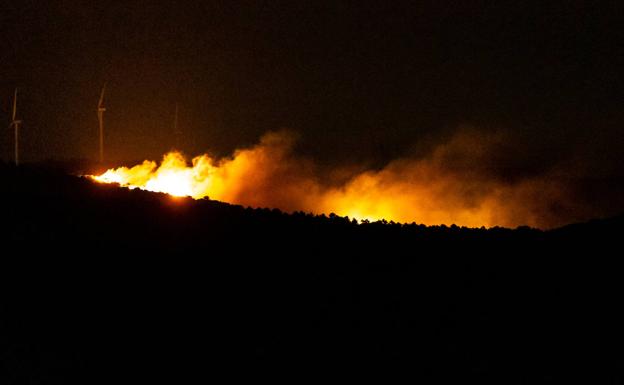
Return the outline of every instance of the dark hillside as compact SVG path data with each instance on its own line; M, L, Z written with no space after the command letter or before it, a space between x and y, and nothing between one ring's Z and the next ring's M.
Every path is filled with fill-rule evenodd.
M621 300L624 289L620 248L624 217L593 221L546 232L530 229L470 229L447 226L430 227L379 222L359 225L337 216L287 215L277 210L245 208L207 200L196 201L100 184L54 171L3 165L0 169L0 201L2 254L0 304L0 384L52 383L187 383L222 378L282 376L296 382L338 367L347 372L355 366L361 375L381 371L385 378L404 369L411 379L431 383L555 383L583 379L596 383L622 383L624 364Z

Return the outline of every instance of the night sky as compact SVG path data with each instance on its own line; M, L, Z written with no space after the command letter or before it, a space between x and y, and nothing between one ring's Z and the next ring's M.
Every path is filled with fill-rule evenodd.
M472 127L480 132L505 131L517 145L517 168L550 165L570 158L581 164L593 175L624 175L622 163L624 111L624 36L622 2L565 2L481 1L451 2L273 1L179 1L2 1L0 7L0 119L8 124L12 89L19 87L19 117L24 120L22 158L27 161L97 157L97 100L102 84L106 82L106 150L109 161L132 161L147 158L157 159L173 146L173 118L176 101L180 105L181 149L190 154L208 152L224 156L237 148L254 144L264 132L286 128L300 135L297 151L323 164L334 165L364 162L372 166L415 153L452 135L460 127ZM0 140L2 160L12 158L12 132L6 129Z

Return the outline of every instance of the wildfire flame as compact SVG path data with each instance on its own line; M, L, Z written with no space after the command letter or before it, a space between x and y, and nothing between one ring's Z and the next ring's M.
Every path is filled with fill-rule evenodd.
M256 146L236 151L231 158L216 159L208 155L196 156L189 164L180 152L171 152L165 155L160 165L150 160L130 168L120 167L92 177L95 181L181 196L188 196L198 199L206 197L216 200L253 207L276 207L289 212L334 213L351 218L373 220L381 219L428 224L455 224L473 227L501 225L506 226L528 225L539 227L550 227L565 222L566 218L550 216L549 208L554 203L565 208L566 198L562 193L563 189L545 177L526 179L511 183L505 183L485 175L472 165L487 153L492 141L485 141L466 135L460 135L440 146L426 158L396 160L382 169L354 173L336 184L324 180L310 161L300 159L292 154L293 137L283 133L269 133ZM469 167L451 168L454 161L465 158Z
M108 170L101 175L92 177L95 181L106 183L116 183L125 187L142 189L155 192L161 192L180 197L189 196L198 199L208 196L211 178L210 176L214 170L210 158L203 156L195 158L191 167L187 166L186 160L180 152L171 152L166 154L160 167L156 162L146 160L141 164L131 168L123 167Z

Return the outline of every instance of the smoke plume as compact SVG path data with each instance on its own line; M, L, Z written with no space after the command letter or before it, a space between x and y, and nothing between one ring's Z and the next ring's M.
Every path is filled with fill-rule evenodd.
M601 211L582 196L578 181L567 178L557 164L532 167L518 160L526 156L525 149L503 131L485 133L476 129L462 128L447 140L435 146L424 155L396 159L381 168L348 172L343 170L338 181L331 172L323 171L310 160L296 155L294 134L285 131L268 133L254 147L237 150L230 158L216 159L204 154L195 158L190 166L179 152L166 154L160 166L149 160L135 167L110 170L100 176L96 180L197 198L205 197L244 206L277 208L290 212L332 213L362 220L387 220L422 223L427 225L450 224L473 227L490 226L516 227L522 225L549 228L600 215Z

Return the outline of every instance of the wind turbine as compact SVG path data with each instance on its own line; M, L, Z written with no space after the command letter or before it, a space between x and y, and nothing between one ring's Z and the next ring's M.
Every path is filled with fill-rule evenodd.
M15 141L15 166L19 165L19 127L22 123L22 120L16 120L17 102L17 87L14 92L14 95L12 109L12 118L9 128L14 127L15 138L14 143Z
M99 100L97 109L99 125L99 159L100 163L103 163L104 157L104 138L103 140L104 123L103 119L106 109L103 105L104 93L105 93L106 83L102 88Z

